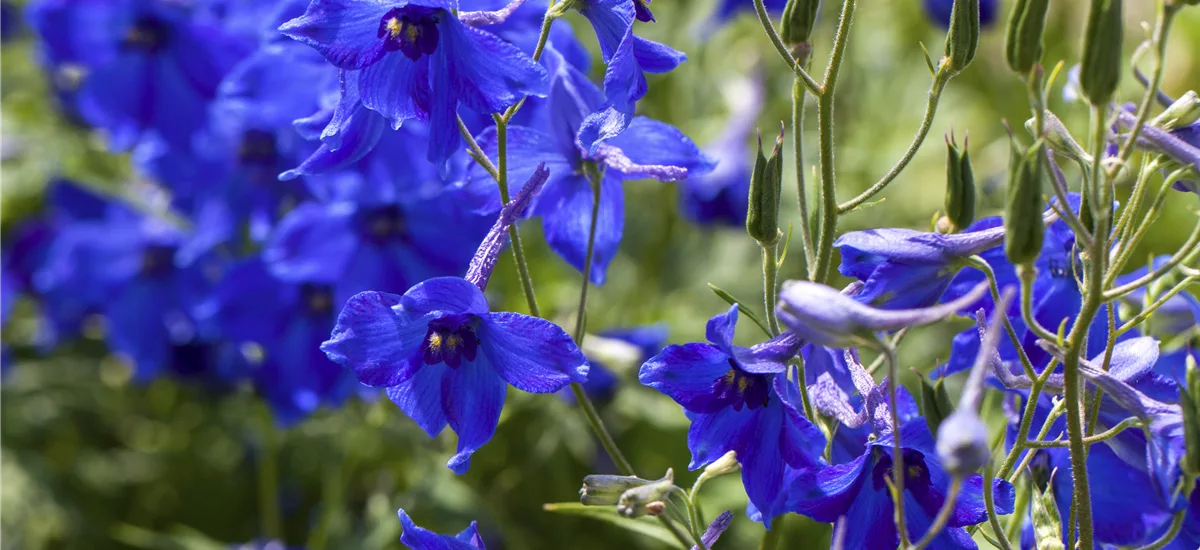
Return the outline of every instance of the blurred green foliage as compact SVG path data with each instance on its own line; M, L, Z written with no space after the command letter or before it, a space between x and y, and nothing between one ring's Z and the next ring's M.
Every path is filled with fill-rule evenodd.
M43 355L17 345L17 363L0 385L0 460L3 548L210 548L253 540L259 533L257 474L270 424L249 387L230 392L163 379L143 387L129 384L128 367L108 355L101 341L92 337ZM585 473L613 471L582 418L560 399L513 392L494 440L475 456L470 473L457 477L443 466L455 443L452 433L430 440L389 401L354 402L339 410L321 412L299 426L275 436L288 543L316 548L399 548L396 510L403 506L421 526L451 534L477 518L491 548L656 548L662 545L594 520L544 512L542 503L573 501ZM725 306L705 285L711 282L752 304L762 301L758 248L742 231L693 227L676 212L676 186L636 181L627 185L626 237L606 285L592 290L588 323L590 330L666 321L673 342L702 341L704 323ZM839 196L848 198L883 175L906 147L920 119L930 80L920 45L940 52L944 33L926 20L918 0L870 1L859 8L836 105ZM944 155L940 133L969 131L982 217L999 211L1008 152L1004 119L1028 142L1021 125L1029 113L1022 83L1005 69L1002 24L985 29L975 63L949 84L927 143L899 179L878 197L884 201L843 218L841 230L888 226L927 228L944 200ZM749 12L723 29L706 25L710 1L658 0L653 4L659 24L639 24L639 33L687 52L691 59L672 74L651 77L650 93L638 106L644 114L676 124L701 143L715 138L742 80L762 78L768 100L758 123L768 129L789 118L792 80ZM0 206L4 228L37 208L41 186L52 176L66 176L120 197L129 174L127 158L107 154L100 140L56 113L27 32L0 52L3 129L3 189ZM641 476L654 478L674 466L681 484L688 483L685 416L670 400L637 384L634 364L620 372L626 387L600 411ZM580 277L542 244L539 224L525 224L538 298L552 319L567 324L574 313ZM1200 87L1200 8L1183 11L1171 34L1164 91L1174 96ZM721 548L753 548L763 531L744 517L745 498L735 475L707 484L702 503L709 519L728 508L738 515ZM1077 2L1053 2L1046 37L1046 65L1076 63L1085 9ZM1179 194L1145 242L1143 256L1175 250L1196 218L1196 196ZM926 372L947 355L951 326L915 330L902 348L902 365ZM830 527L794 517L783 523L783 548L825 546ZM496 307L524 311L511 259L505 257L491 286ZM1146 34L1140 23L1153 17L1153 2L1127 2L1127 49L1131 51ZM826 2L814 41L814 73L819 75L831 40L835 2ZM1055 89L1049 107L1080 135L1086 130L1086 108L1064 103ZM4 338L17 344L28 339L30 304L24 303ZM783 222L795 222L794 175L787 160ZM789 278L803 274L803 256L796 238L781 276ZM809 167L815 162L815 117L809 116L803 132ZM1131 101L1141 89L1126 77L1120 98ZM585 21L570 17L585 42L594 41Z

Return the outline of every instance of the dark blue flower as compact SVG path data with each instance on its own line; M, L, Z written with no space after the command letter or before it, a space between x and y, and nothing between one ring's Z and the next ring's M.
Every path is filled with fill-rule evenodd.
M764 513L763 520L769 528L770 518L783 511L778 509L785 467L804 468L819 463L825 439L822 433L805 418L799 407L799 389L786 375L786 362L797 353L800 343L793 335L787 334L749 348L734 346L733 339L738 310L735 304L728 311L709 320L706 334L709 342L669 346L642 366L638 375L641 382L669 396L682 406L691 421L687 444L693 456L688 468L695 470L715 461L729 451L735 451L742 466L743 483L752 504Z
M478 524L473 521L465 530L454 536L442 535L422 528L416 525L404 510L400 508L398 515L403 526L401 538L401 543L413 550L486 550L484 542L478 531Z
M29 7L31 20L48 50L48 57L56 63L73 62L87 71L76 97L79 112L89 123L108 132L110 147L121 150L129 148L146 132L152 131L173 146L188 147L192 135L206 122L208 102L214 98L221 79L253 47L251 43L227 32L209 11L162 0L44 0Z
M509 128L507 138L509 182L525 181L539 163L544 163L550 171L550 179L531 209L532 215L542 215L545 235L552 250L581 272L585 266L593 204L593 190L585 171L589 169L605 170L600 184L598 217L590 277L594 284L603 284L607 268L616 253L623 233L624 211L623 180L650 177L664 182L710 171L713 163L693 142L671 125L637 116L626 131L602 144L592 154L579 145L577 138L581 122L603 103L600 93L587 78L548 47L544 59L552 75L549 101L550 127L545 130L515 126ZM491 178L481 167L471 166L465 188L480 212L495 212L500 206L499 195ZM489 158L496 158L499 150L495 129L488 129L477 139Z
M847 463L809 468L796 473L788 488L787 506L789 510L825 523L834 523L844 516L846 523L846 548L870 550L892 550L900 543L894 520L894 505L885 478L893 475L893 434L887 434L867 443L861 456ZM923 418L903 423L900 433L905 470L903 505L907 529L913 541L924 534L944 504L951 478L938 461L935 443ZM946 527L933 541L932 548L977 548L963 527L982 523L987 517L983 496L983 480L978 474L966 477ZM995 480L993 486L997 514L1012 513L1015 490L1007 481Z
M544 95L547 75L539 65L515 47L492 34L463 24L451 10L452 4L445 0L421 0L380 3L364 0L313 0L305 14L281 26L280 31L317 49L335 66L351 72L345 77L356 79L363 105L389 119L395 127L412 118L427 121L431 130L427 159L441 166L461 146L456 117L459 104L481 113L500 113L527 95Z
M950 23L951 15L955 0L923 0L924 7L927 15L934 23L943 28L948 28ZM998 0L979 0L980 23L981 27L988 27L994 23L998 6Z
M644 73L663 73L671 71L686 59L686 55L665 45L636 36L633 32L634 21L639 12L636 0L575 0L568 4L588 19L596 33L603 60L607 65L604 81L604 104L599 108L592 108L578 136L584 150L594 152L599 143L624 131L634 121L633 112L635 103L645 95L648 89Z

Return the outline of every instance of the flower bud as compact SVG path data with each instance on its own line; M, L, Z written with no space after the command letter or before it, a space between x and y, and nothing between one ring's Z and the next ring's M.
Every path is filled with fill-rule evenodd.
M1051 148L1057 153L1077 161L1091 162L1092 158L1073 137L1059 118L1049 111L1044 111L1045 116L1043 121L1044 135L1036 136L1036 119L1032 118L1026 121L1025 127L1029 132L1037 137L1044 138Z
M736 451L730 450L721 457L707 466L702 473L702 477L709 479L736 472L741 468L740 464L737 459Z
M782 150L784 133L783 127L769 159L764 156L760 134L758 144L757 158L751 177L746 225L747 231L754 239L766 246L774 246L781 236L778 227L778 217L780 197L782 190L782 167L783 157Z
M1122 11L1123 0L1092 0L1087 22L1083 46L1080 77L1081 90L1092 105L1106 105L1111 99L1117 87L1120 77L1122 57L1123 30Z
M1187 357L1186 383L1180 387L1180 403L1183 415L1185 446L1185 454L1181 464L1182 470L1190 476L1200 475L1200 371L1198 371L1194 357L1189 353Z
M974 221L975 211L975 184L966 139L964 139L963 151L960 153L954 139L951 135L947 140L947 188L945 198L946 217L952 226L951 230L955 232L960 231L968 226Z
M991 455L988 438L988 430L986 425L972 408L960 407L947 417L938 428L936 450L944 468L954 476L964 476L972 474L986 465Z
M673 479L673 470L668 469L666 475L660 480L629 489L622 493L617 502L617 512L623 516L632 518L644 515L657 515L661 513L662 500L674 486Z
M1031 519L1033 524L1036 543L1035 547L1041 550L1063 550L1061 523L1053 489L1048 486L1043 492L1035 487L1031 500Z
M780 37L791 49L798 62L805 63L811 50L810 38L818 17L820 0L788 0L783 12L780 31Z
M942 423L954 410L944 383L944 378L939 378L934 384L923 378L921 378L921 403L920 410L926 421L931 433L938 433L938 428Z
M966 68L974 59L977 49L980 31L980 11L979 0L954 0L949 28L945 44L945 56L944 65L950 70L951 74L956 74Z
M1011 170L1005 208L1005 251L1008 258L1014 265L1032 264L1041 251L1044 234L1042 195L1042 170L1044 151L1044 142L1040 140L1027 150Z
M605 475L588 475L583 480L583 484L580 490L581 503L590 506L609 506L617 504L621 496L628 490L657 482L653 480L648 480L631 476Z
M1200 119L1200 96L1194 91L1188 91L1168 107L1152 121L1151 125L1170 131L1188 126Z
M1043 35L1049 0L1016 0L1011 11L1006 32L1005 54L1007 63L1012 70L1021 74L1029 74L1035 63L1039 63L1043 56Z

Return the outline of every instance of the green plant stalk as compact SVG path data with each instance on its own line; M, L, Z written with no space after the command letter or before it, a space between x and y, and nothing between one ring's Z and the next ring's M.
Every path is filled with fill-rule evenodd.
M834 157L834 94L839 73L844 57L857 0L845 0L843 6L833 48L818 99L818 116L820 163L821 168L820 191L819 226L815 264L812 270L814 282L826 283L829 276L832 254L832 247L839 213L836 192ZM756 0L760 5L762 0Z
M1119 337L1139 325L1153 314L1158 309L1173 297L1192 284L1200 282L1200 278L1193 276L1188 276L1170 289L1161 296L1154 302L1115 331L1115 338Z
M1136 121L1129 133L1128 138L1120 149L1117 157L1118 161L1108 171L1108 178L1112 179L1130 157L1149 115L1150 108L1161 84L1165 67L1166 41L1175 15L1180 7L1173 2L1165 2L1161 0L1157 3L1157 11L1156 22L1151 39L1154 47L1155 59L1149 85L1148 85L1138 108ZM1098 159L1103 157L1093 157Z
M1140 425L1140 419L1135 417L1131 417L1124 420L1113 427L1100 433L1085 437L1084 442L1088 445L1105 441L1117 435L1128 428ZM1059 440L1053 441L1042 441L1024 441L1024 447L1034 449L1057 448L1068 447L1068 442Z
M1030 477L1020 477L1018 483L1014 483L1016 490L1013 512L1010 516L1005 532L1004 538L1008 540L1019 539L1021 531L1027 517L1027 512L1031 502L1034 484Z
M551 0L544 15L539 35L532 58L535 62L539 61L547 44L553 21L557 16L555 10L557 2L555 0ZM506 110L502 117L507 124L523 106L528 96L521 98L518 102Z
M896 525L902 548L907 547L909 543L904 508L904 493L906 472L902 446L899 413L896 405L899 383L898 360L894 348L883 338L878 338L876 343L881 353L885 355L889 371L888 386L890 403L889 407L892 424L894 428L892 435L893 443L893 461L891 481L893 492Z
M779 35L773 24L764 4L763 0L754 0L756 13L763 28L776 50L808 90L817 95L822 94L822 89L791 54Z
M803 157L803 127L804 103L807 91L802 80L798 76L794 81L792 93L792 115L794 166L796 174L797 194L797 200L800 223L800 233L805 259L805 268L808 273L809 280L813 279L814 258L815 252L808 209L807 190Z
M1187 171L1182 169L1171 173L1164 179L1148 209L1135 228L1134 224L1130 221L1126 233L1132 232L1132 235L1122 235L1121 241L1117 243L1118 251L1110 264L1105 279L1105 288L1111 287L1115 280L1148 232L1149 228L1157 221L1165 204L1166 197L1170 194L1172 185L1184 176ZM1134 200L1139 199L1141 188L1134 187ZM1133 217L1137 212L1127 212L1121 218ZM1127 209L1140 208L1140 200L1136 206L1131 202ZM1156 162L1149 165L1155 166Z
M962 486L962 476L956 474L952 479L946 498L934 521L921 539L915 545L911 547L911 550L922 550L932 543L934 539L946 526L953 511Z
M1200 252L1200 219L1187 240L1176 253L1161 265L1135 280L1111 289L1103 294L1102 298L1106 301L1111 301L1144 286L1168 273L1182 263L1186 264L1192 260L1194 255Z
M1158 550L1166 546L1177 537L1182 527L1187 512L1186 508L1174 514L1173 519L1168 531L1158 539L1146 545L1137 548L1134 550Z
M257 404L262 410L260 417L261 447L258 457L258 481L261 530L266 537L277 540L284 540L282 517L279 504L278 441L279 434L270 409L265 403Z
M878 181L862 193L850 200L837 206L838 213L843 214L852 210L868 200L888 186L906 167L908 163L912 160L922 144L928 133L934 120L941 95L951 76L947 70L939 69L935 76L929 92L925 111L922 121L907 150L892 168Z
M760 243L762 262L764 289L765 315L772 336L780 335L780 327L775 312L775 308L777 300L777 286L778 264L776 254L776 246Z
M973 256L965 260L967 264L983 272L988 281L990 293L994 303L998 304L1002 301L994 271L987 262L981 256ZM1025 352L1022 343L1007 315L1002 317L1007 335L1017 350L1026 375L1032 379L1037 378L1037 374L1034 370L1032 363Z
M985 467L983 481L985 507L989 523L998 542L1002 550L1013 550L999 522L994 500L993 477L992 467L990 463Z
M1106 287L1111 285L1114 269L1119 270L1118 264L1124 264L1121 258L1128 254L1131 247L1127 247L1126 244L1137 230L1148 224L1148 218L1142 218L1143 223L1136 227L1131 223L1131 219L1140 211L1146 195L1148 186L1146 181L1157 171L1158 165L1157 160L1143 164L1138 179L1133 188L1128 202L1122 208L1113 232L1116 237L1115 253L1109 254L1119 259L1110 262L1109 272L1106 276Z

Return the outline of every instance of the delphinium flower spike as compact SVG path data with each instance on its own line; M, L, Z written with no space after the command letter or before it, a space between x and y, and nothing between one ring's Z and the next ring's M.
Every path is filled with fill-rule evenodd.
M439 277L415 285L402 296L380 292L364 292L352 297L341 312L331 338L321 346L330 359L354 371L360 383L385 388L388 396L432 438L448 424L459 436L458 451L446 465L460 475L468 470L470 455L488 441L496 429L508 384L531 393L554 393L572 382L584 382L589 368L586 359L564 329L545 320L516 313L492 312L482 290L511 224L519 216L520 210L547 180L548 171L540 166L498 221L478 251L467 278Z

